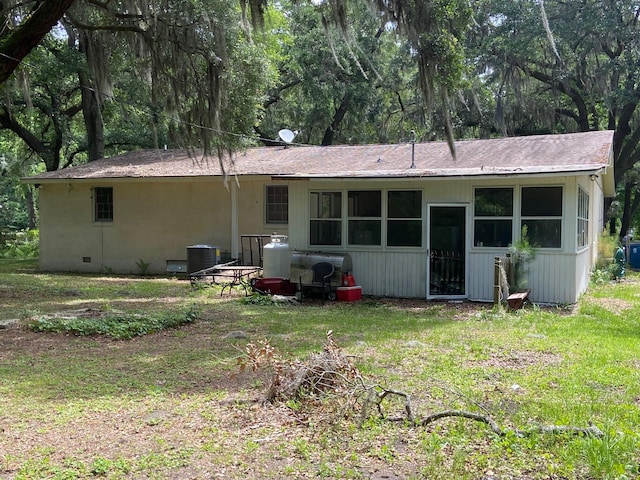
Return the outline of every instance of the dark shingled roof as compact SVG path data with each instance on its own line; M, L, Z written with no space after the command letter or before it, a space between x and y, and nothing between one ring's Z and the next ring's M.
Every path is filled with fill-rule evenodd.
M612 130L580 133L456 141L456 159L452 158L446 142L385 145L300 146L252 148L234 153L232 164L227 158L226 173L240 175L267 175L287 178L410 177L429 177L563 173L596 171L610 166L610 155L613 137ZM132 152L54 172L47 172L24 180L31 183L77 179L130 178L168 178L223 175L218 159L213 157L191 156L184 150L147 150Z

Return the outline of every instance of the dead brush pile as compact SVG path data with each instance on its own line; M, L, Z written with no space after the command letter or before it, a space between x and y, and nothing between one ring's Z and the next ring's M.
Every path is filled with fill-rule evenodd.
M347 411L356 409L362 394L366 389L359 370L336 343L330 330L327 335L327 340L321 352L312 352L304 362L298 359L287 360L271 345L266 341L248 344L245 349L245 355L239 359L239 367L242 372L248 369L255 371L262 368L268 368L272 371L271 380L264 399L268 403L282 403L309 408L334 411L338 407L344 415Z

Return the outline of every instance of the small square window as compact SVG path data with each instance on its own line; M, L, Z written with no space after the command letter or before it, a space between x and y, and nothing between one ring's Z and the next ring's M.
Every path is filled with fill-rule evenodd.
M284 185L270 185L266 187L266 224L288 224L288 186Z
M99 222L113 222L113 187L97 187L93 189L94 197L94 221Z

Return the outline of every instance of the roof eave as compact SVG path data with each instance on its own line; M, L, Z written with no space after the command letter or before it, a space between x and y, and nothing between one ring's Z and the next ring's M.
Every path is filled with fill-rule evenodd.
M303 179L314 180L324 180L365 179L403 179L410 180L421 179L464 178L481 178L527 177L548 177L574 175L597 175L607 170L604 166L577 166L567 169L555 169L551 168L545 171L541 171L537 169L514 169L506 170L470 169L463 171L436 171L428 170L376 172L347 172L302 174L304 173L288 174L271 174L272 179L289 180L299 180Z

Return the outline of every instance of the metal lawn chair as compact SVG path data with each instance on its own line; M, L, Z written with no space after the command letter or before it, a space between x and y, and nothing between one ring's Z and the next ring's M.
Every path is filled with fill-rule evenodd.
M334 273L335 270L333 264L326 262L317 262L309 270L301 275L299 279L301 295L302 297L303 288L319 288L322 292L322 303L324 304L326 293L331 293L331 284L330 279ZM312 273L312 278L311 283L303 283L303 277L307 276L308 271Z

